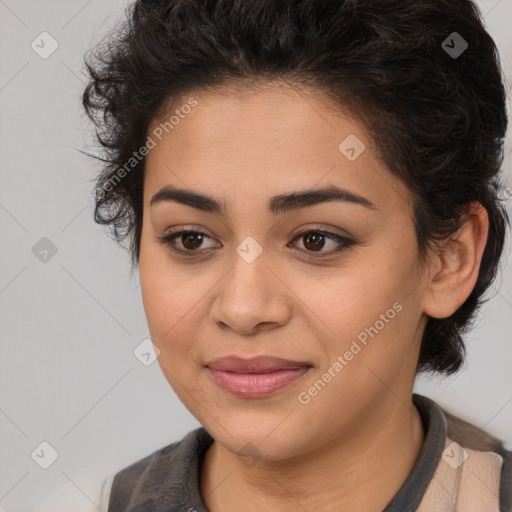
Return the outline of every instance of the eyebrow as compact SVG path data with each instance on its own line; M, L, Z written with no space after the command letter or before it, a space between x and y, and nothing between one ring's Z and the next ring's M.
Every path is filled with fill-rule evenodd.
M370 209L378 209L373 202L357 194L334 185L331 185L321 189L313 189L282 194L271 197L268 202L268 209L271 214L276 215L282 214L330 201L341 201L360 205ZM226 211L221 201L212 196L186 189L177 188L172 185L166 185L153 196L150 202L150 208L161 202L172 201L204 211L225 215Z

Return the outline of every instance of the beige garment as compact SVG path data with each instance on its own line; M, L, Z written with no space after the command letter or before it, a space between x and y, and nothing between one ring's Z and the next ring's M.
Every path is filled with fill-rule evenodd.
M431 482L417 511L422 512L500 512L500 505L499 501L500 491L501 472L504 460L497 452L501 446L500 441L473 425L443 410L447 427L447 436L442 457ZM502 482L502 485L508 485L512 486L512 482Z

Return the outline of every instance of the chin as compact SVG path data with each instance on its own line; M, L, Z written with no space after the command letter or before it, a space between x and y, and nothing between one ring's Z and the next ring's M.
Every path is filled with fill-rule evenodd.
M214 429L210 430L205 427L219 445L223 446L227 450L234 454L257 460L262 459L269 461L279 461L288 459L295 456L300 455L302 444L299 443L305 439L296 439L289 429L276 427L282 419L278 421L269 422L269 428L263 430L260 425L254 428L243 426L232 426L226 423L223 424L225 429L216 425Z

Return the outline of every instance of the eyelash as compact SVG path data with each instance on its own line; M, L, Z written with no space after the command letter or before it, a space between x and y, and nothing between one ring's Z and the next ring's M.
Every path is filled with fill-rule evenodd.
M312 233L324 235L327 239L337 241L339 244L338 248L326 253L311 251L303 249L299 249L299 251L311 255L316 258L321 258L330 256L336 253L341 252L355 244L354 240L331 232L319 229L311 229L311 228L298 234L293 238L292 243L304 236ZM201 252L198 250L184 250L178 249L173 245L175 240L184 234L195 234L210 238L206 233L194 230L181 230L169 234L157 237L157 242L162 244L167 247L170 251L181 255L194 256Z

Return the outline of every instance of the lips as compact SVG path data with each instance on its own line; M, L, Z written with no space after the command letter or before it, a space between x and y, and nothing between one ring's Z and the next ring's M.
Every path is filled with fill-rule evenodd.
M306 362L301 362L265 355L249 358L242 358L235 356L230 356L219 358L207 363L206 366L214 370L245 374L262 374L286 370L302 369L313 366Z
M205 365L213 380L219 388L233 396L246 399L250 398L254 399L267 397L287 388L300 379L310 371L313 366L309 363L285 359L266 355L249 358L242 358L235 356L224 357L210 362Z

